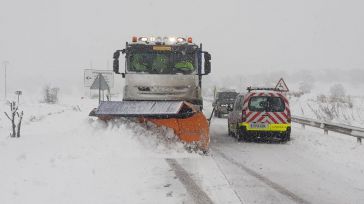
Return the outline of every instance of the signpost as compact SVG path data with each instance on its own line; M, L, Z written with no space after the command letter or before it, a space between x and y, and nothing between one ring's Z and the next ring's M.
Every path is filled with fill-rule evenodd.
M114 72L111 70L101 70L85 69L84 72L84 86L87 87L91 87L95 80L98 75L101 74L104 78L110 89L114 87Z
M22 91L15 91L15 93L17 96L17 103L19 106L19 96L22 95Z
M289 91L288 87L282 77L278 82L275 88L276 89L277 89L283 92L289 92Z
M101 101L101 89L103 92L103 101L104 99L104 90L108 90L110 96L110 88L107 83L105 79L101 73L99 73L94 81L91 86L90 89L98 89L99 91L99 105Z

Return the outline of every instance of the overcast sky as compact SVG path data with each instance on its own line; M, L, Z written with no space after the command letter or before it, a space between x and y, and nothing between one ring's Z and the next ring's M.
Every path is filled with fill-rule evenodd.
M205 49L212 54L213 76L243 74L241 73L257 74L270 71L307 69L311 70L364 69L364 1L360 0L231 0L218 1L186 0L181 1L169 0L134 0L130 1L114 0L93 1L89 0L34 0L30 1L8 0L0 0L0 61L8 60L9 86L13 89L39 86L49 81L55 84L82 85L83 69L91 66L96 69L106 69L109 63L111 69L113 51L122 48L132 35L192 36L195 42L202 42ZM3 68L1 69L0 76L3 83ZM0 82L1 94L4 84Z

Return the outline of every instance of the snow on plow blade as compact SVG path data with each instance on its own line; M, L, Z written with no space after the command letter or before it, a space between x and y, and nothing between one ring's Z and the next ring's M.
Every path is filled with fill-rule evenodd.
M145 122L149 121L154 123L159 126L164 126L173 129L175 134L179 137L179 139L188 143L196 142L199 148L205 151L208 151L209 139L209 130L208 121L201 111L197 110L192 104L184 101L105 101L100 104L98 108L91 111L90 116L95 116L103 120L108 120L121 117L138 117L140 122Z

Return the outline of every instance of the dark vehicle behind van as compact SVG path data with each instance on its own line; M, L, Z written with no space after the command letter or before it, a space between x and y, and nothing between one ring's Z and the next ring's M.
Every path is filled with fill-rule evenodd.
M232 108L236 97L239 94L234 91L220 91L222 92L217 92L215 99L214 103L213 101L213 106L215 109L214 116L220 118L229 113L229 107Z

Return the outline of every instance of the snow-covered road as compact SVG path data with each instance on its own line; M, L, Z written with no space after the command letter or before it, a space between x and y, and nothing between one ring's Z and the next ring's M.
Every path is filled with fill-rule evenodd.
M213 119L211 127L211 153L206 156L194 153L188 153L179 142L163 139L157 135L172 136L168 130L147 128L128 121L114 121L107 124L90 118L86 115L95 104L94 100L79 100L73 99L57 105L40 104L36 102L26 102L21 107L25 113L22 138L8 138L8 121L0 116L0 203L210 203L364 203L364 197L364 147L357 144L353 138L332 133L325 135L320 130L312 128L302 129L298 124L293 127L292 141L286 144L249 143L237 142L226 134L226 119ZM2 105L1 112L6 111L8 106Z
M214 119L212 126L212 155L226 177L230 185L234 190L240 199L245 203L364 203L364 163L363 159L364 151L364 147L356 143L354 138L332 133L328 135L324 135L321 130L310 128L303 129L300 125L294 124L292 132L292 141L285 144L249 143L237 142L234 138L227 136L226 119Z
M210 156L204 156L186 151L183 144L174 140L170 131L160 128L147 128L139 124L124 120L114 121L107 123L88 117L88 113L96 105L95 100L83 100L71 99L63 103L52 105L39 103L38 101L23 103L20 107L25 113L21 138L9 138L9 122L0 116L0 203L12 204L33 203L136 203L205 203L209 201L215 203L238 203L229 185ZM7 111L7 104L1 104L0 111ZM169 141L165 137L172 137Z

